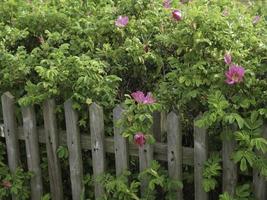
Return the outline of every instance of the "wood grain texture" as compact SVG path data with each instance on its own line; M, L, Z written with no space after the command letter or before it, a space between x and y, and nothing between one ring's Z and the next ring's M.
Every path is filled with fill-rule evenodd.
M15 99L14 97L11 93L7 92L3 94L1 98L2 104L3 117L5 130L3 130L6 143L7 152L8 160L8 165L10 170L12 174L14 174L17 168L21 165L19 147L17 131L17 126L15 114ZM19 199L20 198L13 194L12 197L13 200Z
M254 194L257 200L266 200L267 198L267 186L266 179L260 175L259 171L255 169L253 171L253 186ZM263 136L266 140L267 138L267 124L265 124L263 128Z
M161 161L167 161L167 151L168 147L166 143L162 143L156 142L157 143L153 144L154 150L154 159ZM193 166L194 164L194 149L190 147L182 147L183 163L185 165ZM81 133L81 143L82 149L87 150L91 150L91 136L86 134L87 133L83 133L82 135ZM104 143L105 145L105 151L108 153L113 153L115 152L114 145L114 138L112 137L105 137ZM129 143L128 149L129 153L130 156L137 157L139 156L139 150L137 146L135 144ZM67 143L67 139L66 131L61 131L58 133L60 134L59 139L59 144L62 145L66 145ZM46 143L45 134L45 132L43 128L38 128L38 132L39 140L40 143ZM25 138L23 134L23 130L20 126L18 129L18 136L19 140L25 140ZM2 130L4 126L5 125L0 125L0 129Z
M181 126L179 117L176 113L172 112L168 114L167 119L167 131L168 151L168 169L169 177L174 180L182 181L182 137ZM178 188L176 192L176 198L174 199L180 200L184 199L183 198L183 194L182 189Z
M162 135L163 133L161 121L161 113L158 111L157 111L153 113L153 121L154 121L152 129L153 129L153 135L154 137L157 142L161 142L163 139L163 135Z
M33 106L27 106L29 107L24 107L20 110L22 110L23 122L23 127L25 139L26 146L27 162L29 171L33 173L33 175L31 179L31 199L35 199L38 200L42 198L43 192L42 176L41 173L40 160L39 147L37 130L36 123L36 118L34 108Z
M83 168L82 159L81 144L79 128L78 123L78 117L77 113L73 108L72 106L73 104L71 100L69 100L64 103L65 116L66 126L67 138L67 142L69 153L69 159L70 173L72 192L72 199L75 200L80 200L81 196L84 191L83 176Z
M152 162L154 158L154 149L152 144L146 143L142 146L139 146L135 144L139 149L139 171L141 172L150 167L151 167ZM141 180L141 196L144 197L147 191L149 180L145 178L144 178L142 179ZM150 134L153 133L153 126L155 125L152 125L150 132ZM155 123L154 121L153 124Z
M62 175L60 161L57 155L57 150L59 146L59 138L58 140L59 133L57 129L55 111L56 106L54 100L48 100L46 101L45 101L43 106L44 124L46 140L46 146L48 161L48 169L49 173L50 191L52 199L53 200L63 200L63 192Z
M235 131L235 128L233 127L229 128L225 128L226 134L227 134L223 139L222 155L223 163L223 190L224 192L228 192L231 196L235 194L235 190L237 182L237 166L233 161L231 158L232 158L232 155L235 149L236 144L234 139L232 138L228 138L227 135L233 134L231 133Z
M140 172L141 172L150 167L152 163L153 159L153 145L149 144L146 144L141 147L139 147L139 168ZM148 188L148 184L149 180L145 179L142 179L141 182L141 196L144 197L147 189Z
M123 110L121 106L119 104L113 111L114 131L114 141L115 157L116 175L119 176L126 170L128 170L129 164L128 146L128 142L127 139L122 136L123 128L121 127L117 127L117 121L122 118Z
M98 178L97 177L105 172L106 165L105 160L106 160L105 155L104 133L104 122L103 109L95 103L93 103L89 108L90 124L91 142L92 152L92 156L93 168L94 178ZM104 194L104 190L103 185L97 182L95 182L95 199L99 198Z
M20 157L18 140L17 131L17 125L15 115L15 99L8 91L1 96L3 114L5 139L6 139L6 144L8 159L8 165L10 169L10 170L13 174L16 170L16 168L20 166Z
M207 193L204 191L202 181L203 183L203 174L204 164L207 159L208 148L207 143L207 132L205 128L200 128L195 125L194 126L194 174L195 194L195 200L207 200L208 198L208 193ZM198 116L198 118L196 120L200 118Z

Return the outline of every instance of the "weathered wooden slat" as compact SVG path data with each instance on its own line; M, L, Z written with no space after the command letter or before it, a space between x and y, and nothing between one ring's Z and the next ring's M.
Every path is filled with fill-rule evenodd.
M228 192L230 195L234 195L237 182L237 166L233 161L231 158L233 153L235 149L235 144L236 146L235 140L232 138L226 137L231 134L232 134L231 131L233 132L234 131L234 127L229 128L225 129L226 133L226 134L223 138L222 156L223 162L223 190L224 192Z
M33 172L33 175L31 179L31 199L41 199L43 192L42 176L41 173L40 160L39 147L37 131L36 122L36 118L34 108L33 106L29 106L27 107L23 107L22 109L23 123L23 127L25 138L26 148L27 158L27 162L29 171Z
M204 191L203 186L203 174L204 164L207 159L208 148L207 143L207 132L205 128L200 128L195 125L194 126L194 174L195 194L195 200L207 200L208 198L208 194ZM198 119L197 117L196 121Z
M114 139L115 157L116 175L119 176L126 170L128 169L129 165L128 144L127 139L122 136L123 128L121 127L117 127L117 121L122 118L123 110L121 106L116 106L116 107L113 111L114 129Z
M267 198L267 186L266 179L260 175L259 171L255 169L253 171L253 186L254 194L257 200L266 200ZM267 126L265 123L263 131L263 136L266 140L267 138Z
M83 168L82 159L81 144L79 128L78 123L78 117L77 113L73 108L72 106L73 104L71 100L69 100L64 103L65 116L66 126L67 138L67 142L69 153L70 176L71 180L72 194L72 199L75 200L80 200L81 196L84 191L83 176Z
M139 149L139 168L140 172L141 172L150 167L151 167L152 162L153 160L154 150L153 145L146 142L144 145L138 147ZM144 177L141 181L141 196L144 197L145 197L147 191L148 185L149 180L145 178ZM152 126L150 131L150 135L152 133L154 124ZM153 123L155 123L154 121Z
M166 112L161 112L157 111L153 113L153 122L154 120L153 127L153 134L155 138L156 141L158 142L162 142L164 139L164 134L166 131L166 120L167 116Z
M106 166L105 161L105 151L104 146L105 148L104 141L104 122L103 109L95 103L94 103L89 107L90 119L90 130L91 136L92 156L93 168L94 178L104 173L105 171ZM95 182L95 199L99 198L104 194L104 190L103 185L98 182Z
M2 104L3 118L5 126L4 135L6 143L7 152L8 160L8 164L10 171L14 174L16 170L21 164L20 158L19 147L17 132L17 126L15 114L15 101L14 97L11 93L7 92L3 94L1 98ZM13 200L19 199L20 198L13 194L12 197Z
M48 161L48 166L50 187L50 191L52 199L53 200L63 200L63 192L62 175L61 170L60 161L57 155L57 150L59 145L59 141L58 137L59 133L57 129L56 121L55 110L56 105L54 100L46 100L43 106L44 123L46 139L46 146Z
M159 143L157 141L154 145L153 143L154 149L154 157L156 160L163 161L167 161L167 144L163 143ZM183 160L183 164L191 166L193 166L194 157L193 155L194 151L193 148L189 147L182 147ZM85 134L81 134L81 141L82 149L87 150L91 150L91 139L90 135L88 135L84 133ZM114 138L112 137L106 137L105 140L105 151L108 153L113 153L115 152L114 145ZM139 150L137 146L135 144L129 143L129 149L128 147L129 155L130 156L138 157L139 155ZM67 143L67 139L66 132L64 131L60 131L59 142L60 145L66 145ZM38 130L39 142L42 143L46 143L45 134L44 129L40 128ZM23 130L20 126L18 129L18 136L19 140L25 140L25 138L23 134ZM4 126L0 124L0 129L2 130ZM1 132L1 137L4 137L3 134L5 132Z
M146 144L141 147L139 147L139 168L140 172L141 172L150 167L152 163L153 159L153 145L149 144ZM148 181L150 180L144 179L142 180L141 181L141 194L143 198L145 196L146 190L148 186Z
M161 113L158 111L157 111L153 113L153 121L154 121L152 129L153 129L153 135L155 139L157 142L161 142L163 138L162 137L162 133L161 118Z
M13 173L17 170L15 169L20 166L20 157L18 140L17 131L17 125L15 115L15 108L14 103L15 105L15 100L13 96L8 92L7 92L3 94L1 98L2 102L3 117L4 123L4 131L6 140L6 144L8 159L8 164L11 172Z
M181 126L179 117L176 113L172 112L168 114L167 119L167 131L168 151L168 167L169 177L173 179L174 180L182 181L182 137ZM183 200L183 196L182 189L177 188L176 194L176 198L175 199L179 200Z

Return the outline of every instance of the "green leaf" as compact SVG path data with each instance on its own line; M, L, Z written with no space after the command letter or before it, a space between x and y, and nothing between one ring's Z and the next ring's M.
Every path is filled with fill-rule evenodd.
M242 158L240 162L240 167L241 171L243 171L247 170L247 163L245 158Z

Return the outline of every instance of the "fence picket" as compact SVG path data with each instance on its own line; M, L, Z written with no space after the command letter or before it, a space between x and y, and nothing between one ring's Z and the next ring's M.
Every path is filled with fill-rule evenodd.
M176 113L172 112L168 114L167 119L167 130L168 150L168 167L169 177L173 179L173 180L177 180L182 181L182 136L180 120ZM175 199L180 200L184 199L183 198L182 189L177 189L176 195Z
M165 124L164 125L165 119L165 114L166 113L157 111L153 113L153 122L154 120L153 127L153 134L155 138L156 141L159 142L163 141L164 126Z
M223 139L222 155L223 163L223 190L224 192L228 192L230 195L234 195L237 181L237 167L235 163L233 162L231 158L233 153L235 149L235 146L236 144L234 139L231 139L227 138L229 131L233 131L235 129L232 127L229 129L228 127L228 131L226 128L227 133L225 134L227 134Z
M65 114L66 127L67 137L67 141L69 153L70 176L71 180L72 194L72 199L75 200L80 200L82 195L84 191L83 176L83 171L82 158L81 145L79 128L78 123L78 117L77 112L72 108L73 104L71 100L67 100L64 104Z
M123 128L116 127L116 123L122 116L123 110L121 106L117 106L113 111L114 134L114 138L109 137L105 138L104 131L104 119L103 108L94 103L89 107L90 123L90 129L91 135L80 135L78 123L78 116L76 111L72 107L73 105L71 100L64 102L66 126L66 131L57 131L55 111L55 100L48 100L43 104L44 118L44 129L37 129L35 112L33 106L22 107L23 127L17 127L14 108L14 97L8 92L1 96L4 122L0 127L2 133L0 137L5 137L7 146L9 167L13 173L20 164L20 157L19 152L18 139L25 140L27 157L28 168L34 175L31 180L31 199L41 199L43 191L43 187L40 164L39 143L46 143L48 158L49 177L52 199L63 200L63 187L60 164L57 154L57 150L59 143L63 145L67 143L69 152L69 158L72 193L72 200L80 200L84 193L82 154L81 149L92 150L93 174L94 178L104 173L106 168L105 152L115 153L116 175L119 176L129 167L129 156L139 156L139 166L140 172L150 167L154 157L159 160L168 162L168 169L169 177L173 179L182 181L182 164L191 165L194 159L194 174L195 200L208 200L208 195L203 188L203 174L204 164L207 159L208 152L207 137L207 130L204 128L199 128L194 123L194 148L186 147L182 147L182 136L180 118L174 111L165 116L155 112L153 116L154 123L150 131L153 132L158 141L162 141L162 133L167 131L167 143L156 142L155 144L146 144L140 147L132 143L128 144L128 140L122 137ZM234 194L237 181L237 166L231 161L231 156L235 148L235 141L224 138L222 151L223 163L223 192L227 192L231 195ZM267 184L264 178L260 176L258 171L253 169L253 188L255 196L258 200L265 200L267 196ZM104 189L102 184L95 182L95 198L97 199L104 194ZM141 196L144 197L148 187L148 180L144 178L141 182ZM183 199L182 189L177 189L175 199L179 200ZM267 124L264 127L263 137L267 138ZM12 196L12 200L19 198Z
M153 159L154 149L152 144L145 143L142 147L141 145L138 150L139 154L139 168L140 172L141 172L150 167L152 167L151 166ZM144 178L141 181L141 195L143 198L147 190L148 186L148 181L150 181ZM151 131L153 131L153 125L151 128Z
M97 177L105 172L105 158L104 137L104 122L103 109L95 103L94 103L89 107L90 119L90 128L91 136L92 156L93 168L94 178L98 178ZM101 183L95 182L95 197L96 199L101 197L104 193L104 189Z
M15 101L14 97L11 93L7 92L2 95L1 99L2 103L2 107L4 124L4 132L6 144L8 160L8 164L10 171L14 174L17 168L18 167L19 167L21 163L20 158L19 147L17 131L17 126L15 114L15 106L14 108ZM18 199L17 195L12 195L12 199L14 200Z
M267 198L267 185L266 181L264 177L260 176L260 174L257 169L256 171L254 168L253 173L253 187L255 196L257 200L266 200ZM266 140L267 138L267 124L264 125L263 136Z
M58 137L59 133L57 129L55 111L55 101L51 99L46 101L45 102L43 106L44 123L46 139L46 146L48 161L48 166L50 185L50 189L52 200L63 200L63 188L60 161L57 155L57 150L59 145L59 141Z
M195 125L194 126L194 174L195 194L195 200L207 200L208 198L208 194L204 191L202 181L203 183L203 172L204 164L207 159L208 146L207 145L207 132L205 128L200 128ZM196 119L197 120L199 117Z
M114 139L115 157L116 175L118 176L122 174L123 172L124 171L128 169L129 165L128 145L128 143L127 139L122 136L123 129L121 127L117 127L116 123L122 116L123 110L121 106L116 106L116 107L113 111L114 129Z
M18 166L19 168L20 162L20 157L18 140L17 131L17 126L15 114L15 110L14 106L15 102L14 96L11 93L7 92L3 94L1 98L2 102L2 106L4 123L4 130L6 141L6 145L8 157L8 164L10 169L13 174Z
M41 173L40 160L39 147L37 131L36 122L36 117L35 113L34 108L33 106L22 107L23 125L23 127L25 138L26 147L27 161L29 171L33 172L33 175L31 179L31 199L41 199L43 192L42 176Z

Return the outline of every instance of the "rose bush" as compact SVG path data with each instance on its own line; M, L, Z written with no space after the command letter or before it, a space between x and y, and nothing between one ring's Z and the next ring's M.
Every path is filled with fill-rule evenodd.
M70 0L60 1L49 0L43 1L4 0L0 6L0 93L10 90L21 105L38 104L51 97L55 97L59 105L69 98L73 98L76 108L81 110L84 119L79 124L86 124L87 112L82 109L84 105L94 101L105 107L107 133L112 134L111 108L117 103L125 101L126 116L122 122L126 129L123 135L135 141L139 145L154 141L149 129L152 123L152 112L162 107L166 110L178 110L181 115L187 145L192 146L192 124L195 117L202 113L202 117L197 121L197 125L208 127L212 142L211 150L218 151L221 144L220 137L226 135L237 142L237 147L232 159L240 166L241 171L248 171L252 168L258 168L262 175L267 175L267 164L265 159L254 152L258 150L263 152L267 151L267 142L261 136L263 125L267 117L267 108L266 25L264 2L256 1L258 5L241 3L230 0L192 0L188 1L146 0L105 0L79 1ZM219 170L220 158L210 159L207 164L205 181L207 190L215 189L217 171L212 178L207 175L214 165ZM235 126L235 130L226 133L225 129ZM153 92L153 96L148 91Z

